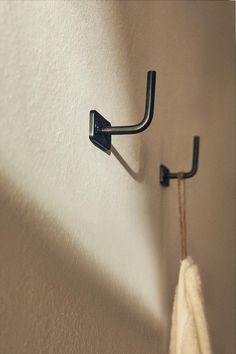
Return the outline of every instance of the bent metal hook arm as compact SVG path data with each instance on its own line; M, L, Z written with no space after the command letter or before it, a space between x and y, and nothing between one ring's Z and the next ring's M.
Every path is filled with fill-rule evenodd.
M126 126L111 126L111 123L103 117L95 110L90 111L90 130L89 135L90 139L93 143L104 151L109 151L111 147L111 135L125 135L136 134L142 132L148 128L151 123L153 118L155 97L156 75L156 71L149 71L147 74L146 97L145 112L144 117L140 123L134 125Z

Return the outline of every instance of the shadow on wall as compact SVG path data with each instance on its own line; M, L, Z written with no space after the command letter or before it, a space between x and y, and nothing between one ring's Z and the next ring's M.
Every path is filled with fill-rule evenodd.
M1 252L0 267L1 271L0 288L1 313L0 322L0 353L36 353L39 347L42 352L65 353L118 353L150 353L158 353L159 341L158 337L160 333L157 325L141 311L137 314L137 306L132 299L122 294L118 284L107 283L107 275L100 273L93 261L71 244L71 239L58 223L48 218L48 214L28 200L5 177L1 176L0 181L0 213L1 235ZM22 315L25 319L22 325Z
M114 156L120 163L127 172L135 181L140 183L144 181L145 175L146 162L148 157L146 155L146 145L144 141L140 148L139 168L138 171L133 170L129 165L127 162L121 155L116 148L112 145L111 150L111 152Z

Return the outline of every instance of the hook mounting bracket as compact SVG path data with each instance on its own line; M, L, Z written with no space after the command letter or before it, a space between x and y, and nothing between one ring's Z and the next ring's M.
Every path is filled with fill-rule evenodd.
M106 128L111 127L111 123L105 119L102 115L95 110L91 110L90 113L90 117L89 136L91 141L98 147L102 150L105 151L109 151L111 147L111 135L107 134L104 134L102 131L103 128Z

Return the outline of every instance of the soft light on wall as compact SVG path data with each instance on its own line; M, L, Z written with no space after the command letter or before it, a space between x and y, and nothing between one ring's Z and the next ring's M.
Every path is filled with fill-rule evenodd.
M16 353L95 353L108 354L165 353L168 341L171 308L179 260L177 200L176 184L164 190L159 186L159 165L163 162L174 170L187 170L191 161L189 154L193 134L201 135L201 157L197 176L187 182L189 245L202 273L206 305L215 354L228 354L234 351L235 322L232 313L235 306L234 286L235 258L234 252L235 176L232 167L235 155L234 102L235 77L234 72L234 2L170 2L123 1L117 2L90 1L48 2L26 2L0 1L0 8L0 89L0 180L1 268L0 291L0 352L5 354ZM113 137L113 153L108 156L92 145L88 138L88 115L91 108L99 111L115 125L135 124L143 110L144 84L147 70L157 69L157 103L151 129L132 137Z

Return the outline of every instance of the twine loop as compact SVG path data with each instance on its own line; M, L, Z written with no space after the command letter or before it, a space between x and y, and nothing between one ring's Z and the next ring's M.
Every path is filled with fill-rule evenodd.
M185 183L184 172L178 172L177 174L178 188L178 198L179 212L180 232L181 252L181 258L182 260L186 258L187 256L187 240L186 219L186 200Z

